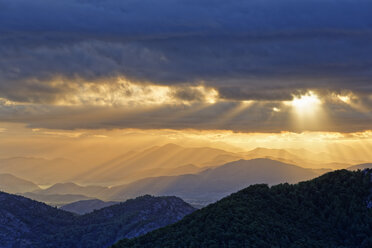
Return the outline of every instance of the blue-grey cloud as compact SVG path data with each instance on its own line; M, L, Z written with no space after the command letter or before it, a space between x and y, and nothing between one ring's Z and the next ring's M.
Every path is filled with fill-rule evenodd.
M364 106L371 106L372 78L372 2L368 0L249 0L224 1L220 0L88 0L67 0L63 1L49 0L0 0L0 97L19 102L52 103L67 94L74 94L75 87L71 87L69 80L77 84L89 80L99 83L100 79L122 77L138 82L170 85L201 84L218 89L221 98L229 101L240 100L274 101L289 100L295 95L311 90L327 96L331 92L347 92L358 96ZM201 98L193 92L179 88L175 95L181 99ZM57 85L49 82L58 76L67 82Z

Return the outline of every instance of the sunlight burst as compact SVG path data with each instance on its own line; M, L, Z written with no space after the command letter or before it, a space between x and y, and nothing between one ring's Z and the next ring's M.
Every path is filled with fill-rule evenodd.
M302 115L306 114L310 114L316 112L318 108L321 103L319 97L312 92L310 92L306 95L303 95L299 97L295 97L292 101L291 104L294 109L300 114Z

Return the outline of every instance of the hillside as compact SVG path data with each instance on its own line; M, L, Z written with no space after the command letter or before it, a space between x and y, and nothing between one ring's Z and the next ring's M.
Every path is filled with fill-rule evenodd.
M275 184L287 182L293 183L314 178L319 175L317 171L275 161L267 159L255 159L253 160L242 160L231 162L215 168L206 170L200 173L170 177L163 177L147 178L133 183L112 188L106 192L104 196L108 200L114 200L118 201L144 194L159 195L175 195L180 197L190 203L203 204L211 203L252 184L260 183Z
M14 193L21 193L33 191L40 189L39 186L31 182L17 177L10 174L0 174L0 190L5 192Z
M189 215L177 223L131 240L126 239L113 246L113 248L128 248L135 247L139 248L190 247L251 247L255 248L286 247L358 247L363 248L372 247L372 172L353 172L344 170L329 173L312 180L294 185L282 184L271 187L261 184L251 186Z
M114 201L107 202L96 199L91 199L93 200L83 200L74 202L61 206L60 209L70 212L75 213L80 215L92 212L95 210L98 210L107 207L117 204L119 203L117 202L112 202Z
M95 248L106 247L118 240L125 237L134 237L175 222L179 220L184 216L194 211L192 207L176 197L157 197L145 196L141 197L95 211L89 214L79 216L24 197L0 192L0 243L2 248L24 247L31 248L41 248L48 247L69 248L73 247L80 248Z
M74 217L72 213L65 212L36 201L20 196L0 192L0 243L2 248L15 247L37 247L32 245L42 237L48 236L60 231L60 228L64 226L73 225Z

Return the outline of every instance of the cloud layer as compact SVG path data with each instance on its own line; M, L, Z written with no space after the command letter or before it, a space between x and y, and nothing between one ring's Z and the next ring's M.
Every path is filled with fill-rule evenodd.
M0 99L24 104L15 106L3 103L0 107L0 119L5 120L18 120L34 126L46 126L50 128L113 127L227 129L242 131L260 131L309 130L316 129L354 131L371 129L372 85L372 2L365 0L306 0L302 1L286 0L279 1L271 0L232 1L212 0L183 0L179 1L165 0L122 1L110 0L68 0L64 1L44 0L0 0ZM112 84L111 91L117 87L117 78L124 78L139 85L166 85L173 92L172 98L188 105L169 104L143 110L139 109L137 114L128 115L129 109L124 107L104 112L113 114L90 119L91 123L83 125L72 117L66 117L69 123L63 126L39 118L42 113L56 111L61 102L71 103L71 99L81 99L87 84ZM316 92L324 101L324 112L333 124L298 128L290 127L290 109L283 108L282 103L310 91ZM255 101L254 106L242 111L228 121L219 121L227 108L240 104L244 101ZM95 99L80 102L80 106L64 107L63 113L73 113L78 110L88 115ZM206 95L198 86L217 91L219 102L212 106L207 106ZM330 100L335 95L353 95L353 104ZM199 113L176 115L191 108L190 104L206 107ZM273 112L273 107L277 107L281 112ZM37 114L37 121L30 121ZM129 97L121 91L123 97ZM17 117L20 110L23 114Z

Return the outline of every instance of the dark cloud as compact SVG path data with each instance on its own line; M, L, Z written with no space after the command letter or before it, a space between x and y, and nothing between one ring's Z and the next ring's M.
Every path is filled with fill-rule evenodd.
M173 90L172 95L173 97L181 100L190 101L204 101L205 99L205 94L198 89L194 88L186 87L178 87Z
M110 82L109 78L122 77L140 83L175 85L174 97L186 101L199 100L204 96L199 92L183 85L203 85L214 88L218 91L221 98L230 101L250 100L265 101L282 101L311 90L325 96L332 93L347 92L358 97L364 106L371 106L372 80L372 2L368 0L281 0L253 0L249 1L197 0L126 0L67 0L63 1L49 0L0 0L0 97L19 102L46 103L52 104L68 95L74 94L81 83L91 81L99 84L103 81ZM239 130L244 123L253 130L265 129L263 122L256 128L240 119L221 126ZM155 111L146 115L160 121L162 114ZM201 117L199 125L189 124L200 128L204 127ZM130 126L130 120L122 121L123 126ZM170 126L178 127L174 122L168 121ZM58 77L63 83L53 83ZM261 121L260 116L248 113ZM185 127L190 121L182 120ZM144 119L145 124L153 121ZM196 115L192 120L198 120Z

